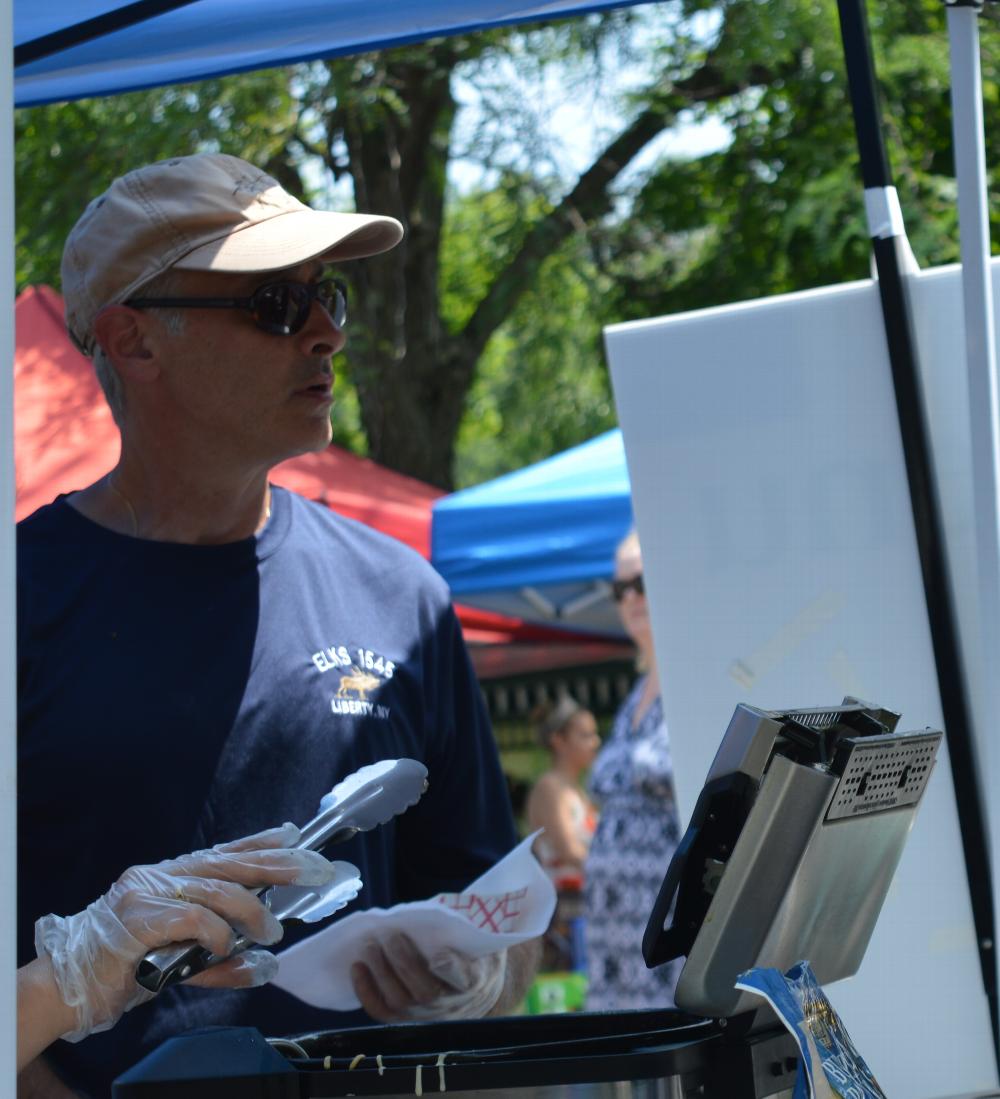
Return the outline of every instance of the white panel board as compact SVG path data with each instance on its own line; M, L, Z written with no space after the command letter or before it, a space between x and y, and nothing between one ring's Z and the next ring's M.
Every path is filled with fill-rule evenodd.
M609 328L606 338L633 491L683 815L690 813L721 735L737 702L772 708L832 704L849 693L903 713L901 728L941 727L942 717L877 289L866 282ZM948 759L942 754L859 976L832 986L830 996L888 1095L924 1099L994 1086L996 1077ZM964 369L958 294L933 294L939 279L930 278L921 301L928 323L948 334L941 347Z

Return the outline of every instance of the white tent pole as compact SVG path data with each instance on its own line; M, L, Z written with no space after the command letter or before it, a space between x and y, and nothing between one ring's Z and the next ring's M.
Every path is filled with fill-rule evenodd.
M0 117L6 120L0 131L0 237L4 261L0 266L0 365L0 426L0 879L0 975L0 1093L14 1094L16 1021L15 994L16 801L15 708L16 684L15 657L15 599L13 403L14 299L13 255L14 225L13 148L12 0L0 0L0 55L7 58L0 71Z
M975 684L971 694L977 714L980 758L983 764L981 783L991 788L1000 766L1000 754L992 749L989 735L1000 709L1000 610L1000 431L993 299L990 266L990 240L978 20L981 2L959 2L948 6L947 15L950 49L953 129L961 246L963 300L969 403L979 622L979 659L969 668ZM988 821L993 863L1000 852L1000 813ZM993 865L995 889L1000 867Z

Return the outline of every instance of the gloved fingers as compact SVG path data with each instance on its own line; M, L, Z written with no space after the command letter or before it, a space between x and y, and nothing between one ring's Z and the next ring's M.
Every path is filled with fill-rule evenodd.
M475 959L452 949L443 949L432 956L428 963L430 971L447 986L449 991L465 992L475 983L479 959Z
M286 822L279 826L267 829L251 835L215 845L210 849L201 850L155 864L166 872L176 872L177 863L187 867L192 860L203 861L211 859L213 855L238 855L247 852L291 848L295 847L301 838L301 830L292 822Z
M186 984L210 988L245 988L258 987L269 982L278 974L278 959L268 951L258 950L248 950L214 966L189 979Z
M388 944L373 940L366 945L358 961L351 968L351 977L356 997L371 1017L386 1023L407 1018L416 1004L435 999L448 989L430 973L425 959L411 942L402 935L393 935ZM403 940L397 947L397 940Z
M224 956L230 953L235 944L235 933L227 921L206 907L177 897L167 898L127 891L116 895L112 892L107 895L108 902L123 927L145 949L137 955L136 960L146 951L173 943L194 940L213 953Z
M386 1000L372 973L364 962L357 961L351 965L350 972L352 986L362 1008L372 1019L381 1022L397 1022L403 1017L393 1010Z
M433 970L427 958L410 937L402 933L396 933L391 936L381 951L399 982L403 986L413 1003L428 1003L453 990Z
M262 901L241 885L220 880L197 877L173 877L168 880L175 885L174 900L182 900L191 905L200 906L223 918L227 925L256 943L268 946L279 941L283 935L282 925Z
M321 886L333 880L337 872L332 863L316 851L297 849L267 849L237 852L201 851L149 868L171 874L193 875L231 881L256 889L270 884L279 885Z
M239 884L218 878L165 873L161 865L150 867L134 867L127 871L107 894L108 903L119 919L135 938L151 947L203 935L217 943L223 941L221 927L235 928L255 941L266 945L278 941L282 935L281 925L269 911L250 891ZM215 915L211 920L191 911L192 906L208 910ZM196 921L197 934L183 934L179 932L192 921ZM150 942L150 938L158 938L160 942ZM174 860L178 867L183 860Z
M369 991L369 997L388 1012L388 1019L401 1019L413 1001L409 991L402 982L391 964L381 943L377 942L369 942L365 947L360 958L360 965L352 968L352 978L355 968L362 970L355 982ZM367 1009L367 1004L356 987L363 1008ZM380 1013L376 1018L384 1018Z
M351 965L351 982L359 1002L371 1018L383 1023L397 1022L406 1018L410 1002L406 992L395 976L388 974L384 965L366 951L362 960Z
M301 837L300 829L292 822L286 822L280 826L262 831L250 836L215 845L211 850L223 853L233 853L245 851L294 847Z
M460 972L463 979L468 978L468 986L462 991L450 991L431 1003L414 1005L409 1012L410 1017L416 1019L435 1019L481 1017L492 1011L502 997L506 984L506 951L502 950L476 959L453 951L443 951L435 959L455 976Z

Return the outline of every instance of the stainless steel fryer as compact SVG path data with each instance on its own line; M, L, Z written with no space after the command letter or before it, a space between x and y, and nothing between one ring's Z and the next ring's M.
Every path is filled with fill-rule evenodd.
M739 705L721 744L683 840L668 869L644 938L643 951L651 966L681 955L686 959L677 989L678 1010L528 1017L336 1030L267 1040L253 1029L226 1028L173 1038L115 1083L115 1099L200 1099L295 1099L356 1095L414 1095L427 1091L540 1099L655 1097L665 1099L790 1099L797 1069L796 1045L768 1008L732 987L738 973L756 964L785 968L807 958L821 981L828 982L857 972L931 772L942 735L936 730L896 733L896 714L849 699L840 707L770 712Z

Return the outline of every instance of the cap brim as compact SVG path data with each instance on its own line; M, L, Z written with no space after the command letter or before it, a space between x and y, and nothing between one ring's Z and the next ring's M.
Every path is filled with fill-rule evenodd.
M379 215L336 213L305 208L279 214L264 221L251 223L218 239L199 246L183 256L171 266L181 269L232 272L270 271L294 266L315 258L336 261L353 260L382 253L394 247L403 237L403 226L393 218Z

